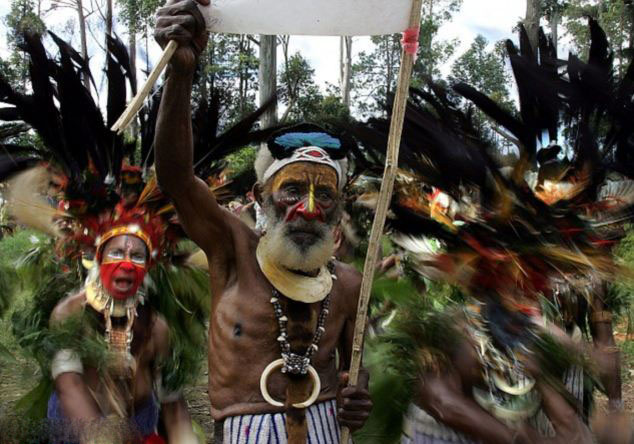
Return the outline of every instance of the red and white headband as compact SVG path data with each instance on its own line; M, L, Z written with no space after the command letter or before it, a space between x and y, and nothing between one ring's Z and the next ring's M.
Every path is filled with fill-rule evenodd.
M265 171L262 178L262 183L265 183L279 171L284 167L290 164L300 162L307 162L320 164L329 166L335 170L338 178L338 187L342 186L344 182L343 172L340 163L332 159L324 149L313 146L297 148L291 156L281 159L276 159Z

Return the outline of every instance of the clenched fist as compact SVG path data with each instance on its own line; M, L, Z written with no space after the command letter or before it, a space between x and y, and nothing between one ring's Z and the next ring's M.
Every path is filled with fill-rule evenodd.
M198 57L207 44L208 36L204 18L198 7L199 4L205 6L209 5L210 0L168 0L165 6L158 10L154 36L157 42L163 47L171 40L176 41L179 46L170 62L171 72L186 74L192 74L195 69Z

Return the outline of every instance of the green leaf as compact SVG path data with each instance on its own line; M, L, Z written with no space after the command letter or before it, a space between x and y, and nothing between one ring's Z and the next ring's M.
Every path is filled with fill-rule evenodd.
M46 418L48 401L53 391L53 384L51 380L47 378L43 378L38 385L17 401L15 409L23 412L26 417L34 420Z

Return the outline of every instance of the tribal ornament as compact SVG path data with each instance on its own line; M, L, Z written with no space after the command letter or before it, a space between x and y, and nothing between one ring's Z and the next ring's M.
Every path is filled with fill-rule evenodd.
M514 426L525 420L534 416L539 409L541 402L539 394L533 390L536 381L526 373L523 364L518 358L518 353L530 353L527 347L520 342L514 347L508 345L504 351L500 350L493 341L491 334L487 326L488 322L476 311L466 308L465 313L468 324L467 331L475 343L477 355L481 364L483 378L486 382L488 390L474 387L473 392L474 398L478 404L497 418L505 422L510 426ZM528 342L533 335L530 328L525 331L529 333Z
M85 287L87 304L99 313L103 314L105 321L105 341L114 359L107 364L110 372L115 376L125 379L130 379L136 372L136 362L131 353L131 346L133 338L133 333L132 329L134 322L138 315L137 310L138 305L145 305L146 289L142 285L133 297L122 300L114 299L104 288L100 279L95 279L93 272L87 279ZM121 326L113 326L112 317L119 318L125 318L126 322Z
M354 140L346 136L339 137L316 125L310 124L299 124L278 131L272 134L267 145L260 148L255 164L255 168L258 181L262 184L266 182L285 166L297 162L311 162L329 166L336 171L338 179L338 189L343 189L347 181L348 163L346 157L349 152L358 150Z
M313 383L312 392L308 399L302 402L293 404L293 408L302 409L310 407L317 399L321 390L321 382L318 374L311 364L312 357L319 348L319 344L325 331L325 324L329 313L330 301L330 293L321 302L320 312L317 319L317 325L311 343L303 354L294 353L288 340L288 334L287 325L289 320L280 303L280 298L284 296L274 288L270 299L279 328L279 334L277 338L281 352L281 359L275 360L266 367L261 376L260 383L261 392L265 400L272 405L283 408L284 403L273 399L268 392L267 384L269 375L274 371L279 369L284 374L299 376L310 376ZM334 262L330 261L327 266L330 273L334 274Z
M278 323L280 333L277 339L280 345L281 355L284 362L281 372L297 375L306 375L313 355L318 349L318 345L325 330L325 323L329 312L330 300L330 294L321 302L321 310L318 318L317 327L313 337L311 345L307 349L304 355L299 355L292 352L287 336L287 331L286 327L288 320L287 316L283 312L279 299L282 295L277 290L273 290L273 296L271 300Z

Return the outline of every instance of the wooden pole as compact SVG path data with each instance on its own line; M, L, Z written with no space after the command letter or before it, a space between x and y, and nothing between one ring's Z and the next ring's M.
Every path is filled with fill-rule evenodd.
M374 275L386 218L392 194L398 166L399 151L412 71L415 60L415 54L407 50L404 44L396 94L392 114L384 173L366 256L355 324L352 352L349 373L348 386L353 387L357 385L363 350L363 345L367 319L367 313ZM410 17L409 31L420 28L422 0L414 0ZM341 444L348 444L350 432L346 426L341 429Z
M123 133L133 120L136 115L142 107L145 100L148 96L157 80L178 47L178 43L174 41L170 41L163 51L162 55L142 87L127 107L124 112L110 129L120 134Z

